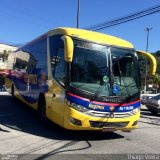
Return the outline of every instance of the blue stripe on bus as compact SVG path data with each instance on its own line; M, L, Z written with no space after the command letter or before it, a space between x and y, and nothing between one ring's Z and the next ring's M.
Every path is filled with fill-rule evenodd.
M139 99L138 101L136 101L129 103L125 104L124 102L122 105L118 105L117 103L116 107L114 103L114 105L111 103L105 103L108 105L102 105L101 102L92 102L88 99L84 98L78 98L78 96L74 96L72 95L66 94L67 101L68 99L71 103L75 103L87 108L90 109L97 111L108 112L110 111L109 108L110 107L112 106L115 107L114 113L115 112L128 112L139 107L140 107L140 103Z

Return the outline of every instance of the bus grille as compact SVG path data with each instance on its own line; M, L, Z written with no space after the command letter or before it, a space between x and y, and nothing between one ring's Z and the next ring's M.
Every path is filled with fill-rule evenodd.
M106 127L111 128L109 127L118 128L123 128L127 126L129 122L104 122L90 121L90 123L91 127L102 128Z
M90 110L91 111L89 111L85 113L91 116L98 117L106 118L110 118L110 116L111 112L102 112ZM115 115L111 118L127 118L134 115L132 112L113 112L113 115Z

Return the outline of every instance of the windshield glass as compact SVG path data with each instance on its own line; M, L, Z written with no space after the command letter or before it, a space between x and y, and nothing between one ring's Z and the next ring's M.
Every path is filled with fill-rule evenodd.
M113 92L116 96L120 96L123 99L127 97L130 97L139 93L139 74L138 59L134 51L132 50L123 49L115 48L111 48L112 65L113 79L114 83L113 84Z
M81 41L77 40L74 40L74 53L73 60L71 64L71 86L78 89L88 92L93 93L93 95L102 84L104 75L106 78L106 80L109 73L109 67L108 52L107 54L108 47L106 46L95 44L88 42ZM105 95L109 95L109 85L107 89L103 89L103 91Z
M74 40L74 49L73 60L71 64L71 70L70 74L71 74L70 86L79 90L83 91L92 95L92 97L104 97L115 96L119 97L124 100L128 97L131 97L139 93L139 77L138 60L134 50L131 50L111 47L92 43L79 40Z

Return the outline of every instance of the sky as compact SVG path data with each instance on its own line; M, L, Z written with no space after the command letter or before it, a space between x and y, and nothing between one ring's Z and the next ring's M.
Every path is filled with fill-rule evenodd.
M51 29L59 27L71 27L76 28L77 6L78 0L0 0L0 42L9 42L15 44L23 44L28 42L46 32ZM101 23L115 19L136 12L158 5L160 5L160 0L80 0L80 28L86 28L96 24ZM135 49L140 50L146 50L147 37L147 33L144 28L152 28L149 33L149 40L148 51L153 53L160 50L160 12L154 14L122 24L101 30L97 31L107 34L121 38L130 42L134 45Z

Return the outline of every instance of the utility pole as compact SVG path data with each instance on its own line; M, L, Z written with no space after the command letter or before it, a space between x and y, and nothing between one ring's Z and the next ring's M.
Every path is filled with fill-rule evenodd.
M148 66L148 62L146 57L145 60L145 83L144 90L146 94L147 88L147 80ZM146 48L146 52L148 52L148 48L149 38L149 33L151 29L152 31L152 28L146 28L145 30L147 33L147 41Z
M77 13L77 28L79 28L79 24L80 12L80 0L78 0Z

